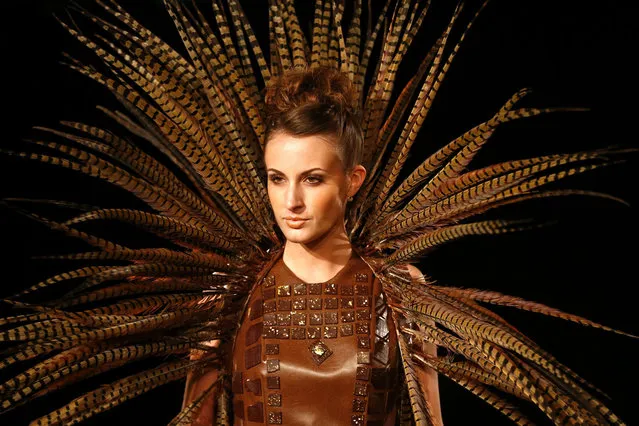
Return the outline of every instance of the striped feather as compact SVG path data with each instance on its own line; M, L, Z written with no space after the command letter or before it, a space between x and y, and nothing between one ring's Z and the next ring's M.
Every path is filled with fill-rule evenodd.
M209 13L177 0L163 1L183 46L179 51L158 37L112 0L97 0L99 14L73 4L72 11L84 19L87 28L60 23L103 66L65 56L67 66L110 90L126 112L99 107L104 115L123 128L117 131L77 122L61 122L63 129L39 127L51 139L30 142L36 152L0 151L5 154L78 171L129 191L149 208L104 208L54 200L43 203L84 212L56 222L19 208L26 200L8 200L1 202L57 231L89 243L99 251L40 257L87 263L52 276L5 300L10 312L0 320L0 340L11 346L1 351L0 369L16 368L0 387L3 412L81 380L147 357L162 358L166 364L121 379L79 397L31 424L76 424L161 385L184 377L193 368L224 362L225 353L198 364L180 359L189 349L205 349L204 341L232 338L238 315L244 312L251 284L261 279L264 266L271 265L283 245L277 236L263 176L264 120L262 87L290 69L324 66L339 69L350 77L360 99L368 178L347 213L350 239L379 277L395 321L406 387L398 417L401 424L433 424L434 419L419 382L423 368L432 368L479 397L519 425L532 424L508 398L528 400L557 424L624 424L586 388L594 388L486 305L509 306L635 337L569 313L493 291L438 286L429 277L419 280L408 278L403 264L417 259L441 245L472 235L493 235L537 227L532 221L468 220L498 206L539 198L570 195L616 198L591 191L562 189L540 190L548 184L614 163L628 151L611 149L534 157L468 169L498 127L512 121L575 108L515 108L529 90L518 91L494 114L433 153L402 181L398 181L445 77L485 1L453 40L463 4L459 4L436 41L396 95L402 64L426 19L431 1L387 0L374 17L369 0L366 30L362 29L362 0L354 0L349 26L343 20L349 13L343 1L315 0L311 41L306 40L292 0L269 0L269 59L265 55L238 1L213 1ZM75 229L93 220L126 222L162 238L156 247L132 248ZM216 382L172 420L172 424L189 424L206 395L229 384ZM223 388L217 395L217 423L232 424L228 393ZM413 341L426 342L442 347L449 357L426 356ZM61 292L36 305L17 301L46 294L46 290ZM158 158L143 147L150 146L160 154Z
M415 424L421 426L425 425L430 426L435 424L433 417L432 411L427 400L426 401L421 393L416 374L414 371L415 367L410 357L410 350L402 335L398 333L398 340L402 364L408 389L409 397Z
M78 398L65 406L31 422L29 426L50 426L62 424L67 425L76 424L112 407L161 385L184 377L193 363L189 361L179 361L165 364L160 366L126 378L101 387Z

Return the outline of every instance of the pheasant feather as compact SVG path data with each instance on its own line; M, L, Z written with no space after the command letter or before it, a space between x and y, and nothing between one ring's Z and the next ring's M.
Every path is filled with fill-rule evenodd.
M6 200L2 203L66 235L89 244L92 251L53 254L39 258L74 264L4 300L10 309L0 320L0 340L4 345L0 369L11 372L0 384L1 411L7 411L87 378L108 372L120 375L116 381L80 395L61 408L33 421L32 425L76 424L162 385L181 379L196 368L225 365L229 353L209 349L210 340L232 341L239 317L246 310L249 296L284 245L269 204L262 157L268 127L263 90L287 71L323 67L341 70L353 82L364 135L364 162L369 174L347 212L347 229L354 247L380 280L395 326L405 384L398 418L401 424L435 424L434 410L421 384L426 370L447 377L521 426L533 423L515 401L530 403L556 424L624 424L603 404L596 389L490 308L491 304L512 307L632 337L636 336L545 305L494 291L444 286L427 277L410 279L404 267L441 246L469 236L495 235L540 227L535 221L478 218L491 209L528 200L569 195L611 196L593 191L545 188L564 179L616 163L628 150L612 149L535 156L475 167L475 160L499 128L517 120L576 109L517 106L530 90L519 90L493 114L445 144L428 147L421 134L441 87L486 1L466 20L463 2L454 8L413 70L403 71L431 12L431 1L387 0L372 10L370 3L315 0L308 41L293 0L269 0L267 40L259 40L238 0L212 1L209 11L175 0L162 2L183 46L174 47L147 28L114 1L97 0L96 13L75 4L70 8L82 25L60 22L69 35L88 50L92 60L64 55L67 66L109 90L125 109L98 108L118 129L64 120L59 127L37 127L42 136L15 150L0 148L2 154L68 169L101 180L134 195L143 206L92 206L56 200L30 203L32 209L48 203L75 213L53 221L23 208L25 200ZM205 400L215 394L219 424L233 423L226 380L223 374L171 420L173 425L190 424ZM151 246L120 243L118 237L98 235L121 222L151 234ZM129 363L149 358L163 363L141 372L125 372ZM416 148L431 153L412 170L405 170ZM185 358L194 349L210 351L214 356L195 362ZM445 355L424 354L421 343L437 345Z

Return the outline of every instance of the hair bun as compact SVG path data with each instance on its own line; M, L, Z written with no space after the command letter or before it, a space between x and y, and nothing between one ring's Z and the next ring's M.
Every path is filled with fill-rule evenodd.
M265 100L266 106L266 114L269 122L277 120L278 116L290 110L310 104L319 104L327 107L327 112L345 112L356 115L357 107L357 97L352 83L348 77L336 69L325 67L320 67L299 71L290 71L282 75L272 84L267 87Z

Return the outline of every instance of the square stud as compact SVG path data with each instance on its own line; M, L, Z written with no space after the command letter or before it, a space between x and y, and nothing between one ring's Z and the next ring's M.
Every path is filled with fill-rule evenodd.
M279 344L266 344L265 354L268 355L278 355L279 353Z
M325 326L324 329L324 338L336 338L337 336L337 326Z
M271 299L275 298L275 289L273 288L266 288L262 290L263 299Z
M310 295L320 295L321 293L321 283L310 283L312 284L308 284L308 290Z
M366 282L368 279L368 275L365 273L356 273L355 276L355 281L358 282Z
M319 327L312 327L312 326L307 328L307 337L310 339L319 339L321 336L321 328Z
M306 295L307 293L307 284L303 283L298 284L294 285L293 290L293 294L296 295Z
M357 296L356 299L356 306L359 307L369 307L370 305L370 297L368 296Z
M364 336L359 336L357 337L358 343L358 348L363 349L369 349L370 347L370 339L368 335L362 335Z
M340 330L341 336L351 336L353 333L353 328L352 324L342 324L344 325L340 325Z
M275 277L272 275L270 275L266 277L263 282L263 286L267 288L275 285Z
M291 300L289 299L279 299L278 302L278 311L291 311Z
M286 297L291 295L291 286L289 285L282 285L277 287L277 295L280 297Z
M276 311L276 301L274 300L269 300L271 301L267 301L263 302L263 311L265 314L268 313L272 313Z
M309 321L311 325L322 325L322 314L320 313L312 313L310 314L309 315Z
M346 311L341 311L341 322L345 323L348 322L353 322L355 319L355 315L353 310L348 310Z
M366 384L362 384L356 383L355 386L354 395L357 396L365 397L367 394L367 386Z
M309 309L314 310L321 310L322 308L322 299L318 297L313 297L315 298L309 298L308 301Z
M272 393L268 395L267 404L268 406L275 407L280 407L281 405L281 394L279 393Z
M282 424L282 413L280 412L269 412L268 415L268 424Z
M366 381L370 380L370 375L371 371L370 367L366 366L358 366L356 370L356 379L359 380Z
M358 322L356 325L356 333L359 334L368 334L370 333L370 329L369 324L368 322Z
M290 337L290 328L288 327L279 327L277 331L277 338L282 339L289 339Z
M328 309L337 309L338 307L338 301L336 297L329 297L325 299L325 308Z
M278 376L270 376L268 377L267 378L267 388L270 389L280 389L280 377Z
M341 309L353 309L354 307L354 301L352 297L342 297L340 300L340 305Z
M355 412L364 412L366 408L366 400L364 399L360 399L357 398L353 399L352 407L352 411Z
M274 339L278 337L277 327L273 326L267 326L263 328L263 337L266 338L270 339Z
M341 291L341 295L348 296L352 296L354 291L353 285L351 284L343 284L340 289Z
M293 313L295 314L291 314L291 316L292 324L298 326L305 326L306 324L306 314L302 313Z
M338 285L335 283L325 283L324 286L324 294L332 295L336 295L338 292Z
M354 426L364 426L364 416L362 415L353 415L351 425Z
M319 340L312 343L309 347L309 352L310 350L312 358L318 366L319 365L324 362L327 358L331 356L333 352L330 349L326 344Z
M338 316L336 311L334 312L325 312L324 315L325 324L337 324L338 322Z
M279 371L280 367L280 363L278 359L270 359L266 361L267 368L267 372L269 373L273 373Z
M284 326L291 325L291 314L289 313L278 313L277 316L277 325L280 326Z
M358 295L367 295L369 294L369 290L367 285L365 284L356 284L355 287L355 294Z
M266 313L268 314L264 314L263 321L264 325L267 326L276 326L277 324L277 318L276 314L272 313Z
M301 340L306 338L306 332L305 328L301 327L293 327L291 330L291 337L292 339Z
M370 364L370 352L368 351L358 351L357 356L357 363L360 364Z
M370 320L371 316L370 311L367 309L358 309L356 313L357 321L366 321Z
M306 299L304 298L297 298L295 299L294 299L292 304L292 308L294 311L305 310L306 308Z

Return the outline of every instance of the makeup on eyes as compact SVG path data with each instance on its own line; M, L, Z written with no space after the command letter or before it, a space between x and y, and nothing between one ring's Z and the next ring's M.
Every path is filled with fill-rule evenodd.
M300 179L314 185L319 184L325 181L325 175L318 173L312 173L318 170L324 170L319 168L315 168L304 172L300 174L301 178ZM273 169L269 169L268 178L269 181L275 184L281 182L281 179L285 179L285 175L282 173Z

